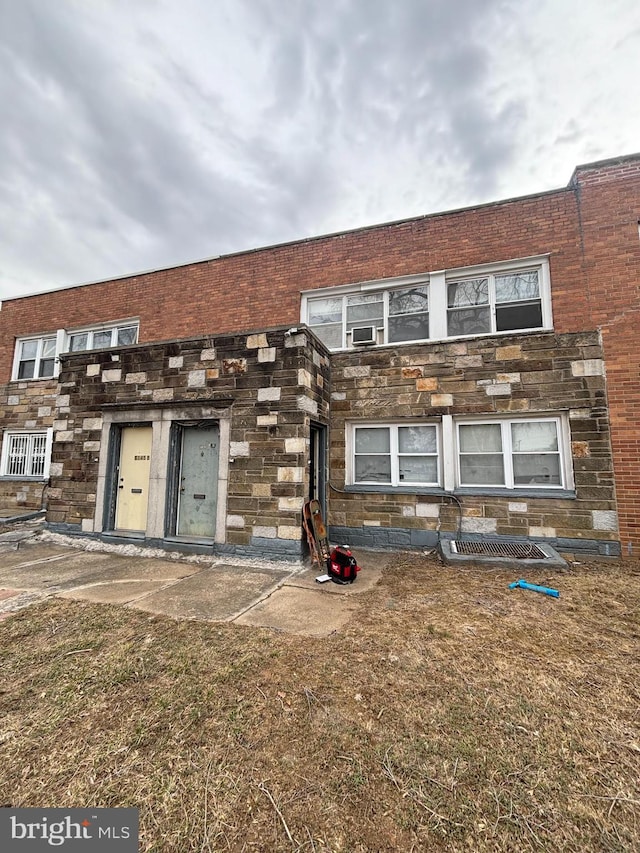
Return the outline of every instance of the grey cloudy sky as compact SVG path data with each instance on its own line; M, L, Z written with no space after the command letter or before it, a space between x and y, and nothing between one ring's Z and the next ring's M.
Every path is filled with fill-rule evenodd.
M563 186L576 164L640 150L640 114L637 87L640 76L640 3L636 0L0 0L0 298L209 257L237 250Z

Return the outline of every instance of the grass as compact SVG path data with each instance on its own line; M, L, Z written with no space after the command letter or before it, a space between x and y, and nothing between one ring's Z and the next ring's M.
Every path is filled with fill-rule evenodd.
M135 806L140 808L142 851L426 851L627 851L640 848L640 572L635 564L577 565L562 575L527 574L527 579L561 588L560 600L506 587L519 571L446 568L432 558L403 555L373 591L354 597L359 610L344 630L325 639L311 639L225 624L184 623L120 608L54 600L29 608L0 624L0 745L0 806Z

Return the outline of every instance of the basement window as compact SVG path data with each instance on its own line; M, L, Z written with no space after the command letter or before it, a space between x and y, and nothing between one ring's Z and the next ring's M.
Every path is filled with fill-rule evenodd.
M46 479L48 474L51 449L52 429L39 432L5 432L0 463L0 475L15 478L35 478Z

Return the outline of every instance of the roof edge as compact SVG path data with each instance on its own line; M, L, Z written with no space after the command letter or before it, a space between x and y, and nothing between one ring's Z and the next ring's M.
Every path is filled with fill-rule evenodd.
M60 286L6 298L2 302L11 302L23 299L27 299L58 292L141 277L157 273L210 263L220 260L311 243L333 239L357 233L363 233L385 228L401 226L412 222L416 222L509 204L531 200L556 194L562 194L573 191L573 186L567 186L519 196L515 196L469 206L451 209L363 226L271 244L236 251L161 267L143 270L91 281Z

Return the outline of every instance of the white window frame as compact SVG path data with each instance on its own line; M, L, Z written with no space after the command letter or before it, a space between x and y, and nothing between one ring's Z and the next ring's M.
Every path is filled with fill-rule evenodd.
M342 335L341 346L331 349L337 351L360 349L353 346L346 330L346 301L348 296L383 291L384 315L383 326L377 326L377 345L404 346L426 341L433 342L461 340L491 336L510 336L532 332L552 331L553 325L550 275L548 254L454 269L431 271L417 275L355 283L331 288L319 288L301 292L301 322L308 325L310 302L315 299L342 298ZM538 271L542 319L541 327L495 331L495 275L530 271ZM479 277L489 277L491 331L466 335L449 336L447 328L448 314L448 283ZM422 285L428 286L429 320L429 337L410 341L392 342L388 341L389 316L388 309L389 293ZM364 320L362 325L368 325Z
M442 449L441 426L439 421L417 421L363 422L351 422L346 425L347 484L352 485L386 489L441 488L442 482ZM399 473L399 462L402 455L431 456L435 454L403 454L399 452L398 430L402 427L424 427L435 427L436 437L436 445L437 481L425 483L401 480ZM390 444L391 482L357 481L355 475L355 452L356 430L361 428L374 429L390 429Z
M12 381L19 381L24 382L50 380L57 375L57 360L58 356L57 347L57 336L55 332L48 334L44 334L40 336L29 336L17 338L15 343L13 369L12 372ZM37 344L37 350L34 368L34 376L29 378L19 378L19 371L22 361L32 360L30 359L21 359L22 344L35 341ZM53 373L49 376L38 376L41 363L44 360L42 355L45 341L51 340L56 341L56 346L53 357L54 363Z
M70 352L71 340L72 336L87 335L88 339L86 348L81 350L73 350L74 353L89 351L93 349L94 336L100 333L111 332L111 343L106 347L102 347L99 349L110 349L118 347L118 332L126 328L136 327L136 338L134 343L137 343L139 331L139 320L132 320L130 321L121 321L116 324L103 324L77 329L65 330L64 353Z
M454 418L454 446L455 488L483 491L489 489L507 490L512 492L538 490L551 493L568 490L574 487L571 461L571 451L568 426L564 415L543 415L531 417L498 417ZM555 423L558 441L558 452L561 484L547 484L540 482L525 484L515 484L513 469L513 453L511 431L511 425L517 423L549 423ZM459 430L461 426L468 425L501 425L502 454L505 482L501 484L470 484L462 483L460 471L460 449Z
M18 480L47 480L49 476L53 434L53 429L49 428L45 430L6 430L3 435L2 448L0 459L0 476ZM13 437L23 436L27 437L27 457L31 471L33 466L33 451L36 437L45 437L44 471L40 474L13 474L9 472L10 456L10 448Z
M451 415L442 415L440 420L359 421L350 421L345 425L346 485L378 491L407 491L429 489L447 492L459 491L481 494L492 493L543 493L551 497L558 493L575 490L572 462L570 428L566 413L550 414L542 412L532 416L512 417L485 415L458 417ZM514 484L513 476L510 425L514 423L556 422L562 485L547 485L542 483ZM503 432L503 458L505 462L505 484L468 485L460 483L458 428L466 424L500 424ZM438 482L426 484L402 481L398 478L397 426L435 426L437 433L437 446ZM381 428L396 427L394 440L392 431L390 446L392 469L392 482L355 482L355 430L360 427L371 428ZM508 443L504 438L505 430L508 434Z
M72 335L88 334L90 343L93 343L93 334L101 332L111 332L111 343L108 347L100 348L106 350L128 345L123 344L118 345L117 340L119 331L126 328L135 327L136 331L136 343L138 342L139 330L139 319L131 319L114 323L110 323L69 330L59 329L55 332L39 335L31 335L17 338L15 343L12 376L11 381L29 382L36 381L43 381L57 377L60 370L60 355L70 352L70 340ZM23 342L38 341L38 347L33 378L19 378L19 369L22 361L20 357ZM45 340L55 340L54 369L52 376L37 376L42 358L42 351ZM89 347L84 350L76 350L75 353L89 351Z
M428 291L429 320L431 324L431 293L428 275L418 275L377 282L368 282L355 286L351 285L324 290L323 289L302 293L301 321L307 324L309 313L309 303L316 299L323 299L342 298L342 343L338 349L349 349L356 348L351 343L351 330L347 331L347 313L348 297L356 295L372 295L377 293L382 295L382 304L383 312L382 325L375 325L377 335L377 344L401 345L431 340L431 329L430 337L400 342L389 342L389 298L390 294L400 291L408 290L414 287L426 287ZM364 320L359 324L363 326L374 325ZM402 316L411 316L409 313ZM414 312L417 314L425 312Z

